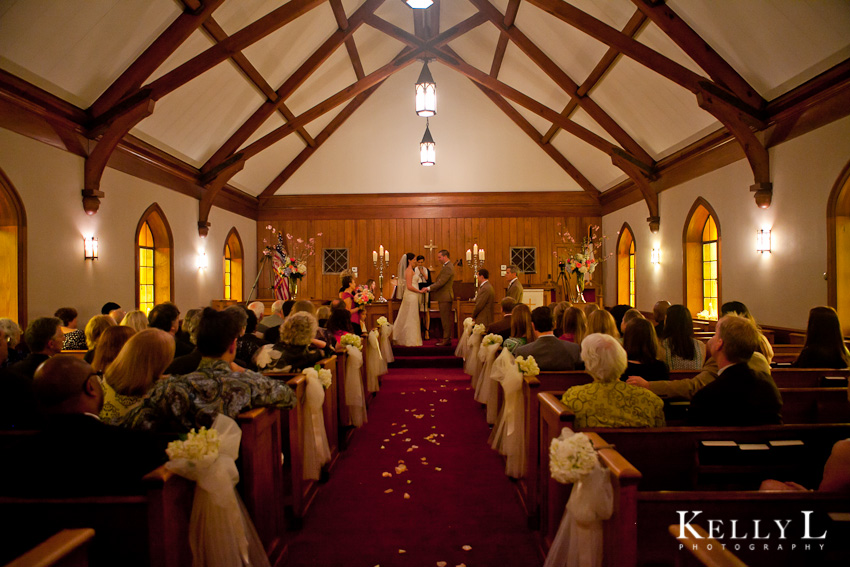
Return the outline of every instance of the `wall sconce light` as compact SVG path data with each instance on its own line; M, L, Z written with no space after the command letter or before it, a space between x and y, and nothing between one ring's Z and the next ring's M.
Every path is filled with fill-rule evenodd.
M656 247L651 250L651 263L654 265L659 265L661 261L661 253L660 248Z
M207 269L208 265L207 256L205 252L199 252L197 259L197 266L199 270Z
M98 241L96 237L92 236L85 236L84 239L84 260L94 260L98 259Z
M757 231L757 243L756 248L757 252L762 253L771 253L771 229L763 229Z

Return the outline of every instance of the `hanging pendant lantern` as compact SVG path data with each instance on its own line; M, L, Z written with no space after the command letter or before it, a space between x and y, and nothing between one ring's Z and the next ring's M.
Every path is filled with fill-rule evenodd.
M434 116L436 113L436 84L429 70L427 61L426 59L419 77L415 85L415 108L416 112L419 116L426 117Z
M431 166L435 165L435 143L430 133L428 121L426 119L426 130L420 145L420 163L424 166Z

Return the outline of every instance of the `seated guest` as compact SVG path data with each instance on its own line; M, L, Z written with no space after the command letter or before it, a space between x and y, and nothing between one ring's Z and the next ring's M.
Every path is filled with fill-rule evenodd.
M314 365L325 357L325 352L313 346L312 342L315 336L318 326L316 319L307 312L292 313L284 322L280 329L280 341L273 346L269 345L264 346L257 354L256 361L257 366L266 370L277 370L285 372L296 372ZM350 325L350 315L348 320Z
M831 453L824 466L822 480L817 490L820 491L850 493L850 439L836 441L833 447ZM806 487L794 482L784 482L770 479L762 481L759 491L807 491Z
M625 330L623 340L623 345L627 355L628 366L622 377L623 381L629 376L639 376L650 381L669 379L669 372L666 365L657 358L658 343L652 323L642 317L632 319L627 325L624 317Z
M752 371L746 364L758 347L758 331L752 322L742 317L729 315L718 320L714 336L708 341L708 351L718 364L718 375L715 380L701 389L693 396L688 412L688 424L699 425L745 426L754 425L781 424L782 399L775 383Z
M114 361L107 369L104 375L104 402L100 415L101 420L110 424L118 424L128 411L140 403L142 399L151 389L156 382L161 379L166 368L173 358L174 350L174 339L170 334L158 329L147 329L136 334L129 339Z
M665 323L665 338L662 343L659 358L667 364L669 370L698 370L702 368L706 355L706 345L695 338L692 318L690 312L686 306L677 304L670 307L667 312Z
M564 312L561 327L563 331L559 338L572 343L580 344L587 333L587 321L584 312L579 308L572 306Z
M125 311L119 307L110 311L108 315L115 321L116 325L120 323L126 315Z
M138 310L134 310L125 315L120 324L131 328L138 332L149 327L147 315L143 312Z
M623 315L619 328L622 337L624 334L627 326L629 322L637 318L644 318L640 311L636 309L628 309Z
M805 344L798 357L791 366L801 368L833 368L837 369L850 367L850 353L844 343L839 319L835 310L831 307L815 307L810 310Z
M107 328L101 335L95 348L93 360L91 364L93 369L101 375L106 371L109 366L117 357L119 353L126 343L136 332L136 331L129 327L121 325Z
M517 302L513 298L508 296L502 299L500 303L503 316L502 319L491 324L487 328L487 334L498 334L504 339L510 338L511 333L511 313Z
M265 310L265 306L263 302L259 301L255 301L247 304L247 309L253 313L258 323L263 317Z
M190 343L181 339L176 336L179 329L179 318L180 312L176 305L170 302L164 302L153 307L148 315L149 323L149 327L159 329L169 333L175 337L175 357L180 357L189 354L194 350L194 346Z
M231 315L207 307L203 312L197 331L197 345L203 356L200 366L195 372L181 376L171 376L158 381L140 404L130 411L122 422L122 426L148 430L187 432L192 428L211 427L217 414L222 413L232 418L249 409L262 406L277 406L287 409L294 407L297 402L293 391L282 381L269 379L253 371L234 372L230 365L235 356L237 339L240 331L238 324Z
M237 341L237 348L236 359L247 364L246 368L256 371L256 367L252 362L257 350L265 344L264 341L255 334L257 322L257 318L254 312L249 309L243 308L247 317L244 332Z
M742 302L736 301L732 301L723 304L721 307L720 316L730 315L738 315L751 321L756 327L759 332L759 347L756 351L761 353L766 359L769 364L772 360L774 355L774 351L769 341L762 332L757 322L746 306Z
M609 335L615 338L620 338L616 322L613 316L607 310L597 309L587 317L587 334L599 333Z
M237 341L237 351L238 349L239 341L245 334L247 328L248 316L245 308L238 305L231 305L222 310L225 313L229 314L236 321L239 326L240 332ZM252 366L251 359L250 357L247 362L237 356L231 366L233 371L241 371Z
M520 346L525 345L534 340L531 317L531 311L527 304L519 303L513 309L511 313L511 326L510 337L503 341L503 348L508 349L511 353L515 353L516 348Z
M600 309L598 305L595 303L589 303L591 304L586 304L584 311L586 318L589 318L591 314Z
M96 315L89 320L85 328L86 343L88 350L83 359L90 364L93 360L95 347L101 334L108 328L116 325L115 321L107 315Z
M107 302L102 306L101 315L109 315L113 310L120 309L120 305L114 302Z
M201 312L204 310L199 308L188 309L180 325L178 330L174 335L175 341L180 341L194 345L194 343L191 339L191 330L197 328L197 321L199 321Z
M539 306L532 311L531 317L534 341L515 349L514 355L524 357L533 356L540 370L574 370L579 359L580 347L575 344L560 340L554 336L552 330L553 326L551 312L547 306Z
M335 337L325 328L319 326L312 342L313 347L323 350L326 357L332 355L334 351L337 342ZM293 306L291 313L297 313L301 312L308 313L316 318L316 307L314 303L308 300L297 300Z
M121 429L104 424L98 418L104 396L100 378L87 363L72 355L58 355L43 363L34 375L33 388L40 407L47 419L44 429L17 446L15 453L4 455L15 467L0 467L0 485L13 488L15 496L28 495L67 497L106 494L111 495L137 493L142 490L142 477L168 460L165 451L169 438Z
M336 298L337 299L332 299L329 305L332 312L333 311L337 309L345 308L345 305L342 299Z
M6 318L0 318L0 330L4 333L7 350L7 359L2 363L0 363L0 368L11 366L26 357L26 353L22 349L23 346L20 341L22 333L21 328L13 320Z
M553 334L559 337L563 334L563 330L561 326L563 318L563 314L572 306L568 301L561 301L550 307L553 319Z
M202 355L196 344L196 334L203 310L192 309L187 312L187 316L184 320L181 326L185 330L188 341L193 346L193 350L187 354L175 357L168 365L164 373L168 375L178 375L187 374L195 371L198 367L202 359ZM175 350L176 348L176 337L175 339Z
M263 331L263 338L266 343L275 344L279 339L281 323L276 325L270 326ZM290 299L283 302L280 308L279 316L284 321L291 313L292 308L296 302ZM267 319L262 319L264 323Z
M607 309L614 319L616 330L621 331L622 327L622 323L625 313L632 309L631 305L619 304Z
M53 315L62 321L62 331L65 336L63 350L87 350L85 335L83 331L77 328L78 324L77 322L78 316L76 309L69 307L64 307L57 310Z
M585 365L585 370L594 378L592 383L569 388L562 397L562 401L575 415L575 425L581 427L664 427L665 423L662 400L647 390L621 382L619 378L627 368L626 352L616 339L610 335L594 333L587 336L583 341L581 347L581 357Z
M317 310L316 315L318 322L320 328L325 328L328 320L331 314L331 309L330 305L321 305Z
M257 326L257 330L264 333L267 329L280 326L282 324L284 317L282 312L284 300L277 300L272 303L270 316L261 317Z
M667 311L671 305L669 301L662 300L657 302L653 307L653 315L655 323L655 328L656 334L659 340L666 338L665 327L665 320Z
M341 337L347 333L354 333L356 332L352 323L351 322L351 316L347 309L343 308L333 309L327 322L326 329L336 341L338 344Z
M38 426L41 420L33 392L33 378L38 367L44 362L61 352L64 341L64 335L61 330L61 320L53 317L37 318L29 324L23 336L31 351L24 359L8 367L6 375L3 380L3 392L0 396L0 429L26 429Z

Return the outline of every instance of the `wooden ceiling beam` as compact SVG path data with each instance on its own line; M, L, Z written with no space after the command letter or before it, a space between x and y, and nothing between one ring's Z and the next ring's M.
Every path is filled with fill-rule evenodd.
M507 34L503 32L500 35L494 55L493 61L491 65L490 76L497 78L501 68L509 40ZM518 11L520 0L509 0L503 22L506 28L513 26Z
M655 0L632 0L639 10L651 20L709 75L713 81L726 88L750 106L756 109L762 109L766 106L766 102L746 80L664 2L659 2Z
M327 0L290 0L289 2L253 22L232 35L225 41L215 45L147 85L151 90L155 101L159 99L229 58L232 54L242 50L259 41L325 2Z
M578 95L583 96L590 92L607 72L620 55L620 51L610 46L606 52L579 88ZM646 17L641 11L637 10L624 27L622 33L630 37L634 37L646 21ZM576 99L571 99L561 114L561 115L568 119L577 107ZM549 143L554 137L560 129L557 125L553 124L543 137L544 143Z
M626 150L644 163L651 165L655 162L647 151L641 146L614 120L588 96L579 96L577 91L579 87L559 66L538 47L516 26L505 27L503 23L504 17L488 0L470 0L481 12L487 15L490 20L501 32L505 34L551 79L574 100L579 106Z
M294 158L286 167L262 192L258 197L263 198L272 196L316 151L383 83L383 81L353 98L346 106L322 131L316 138L316 145L312 147L307 147Z
M274 90L265 79L241 51L233 54L231 59L254 86L270 101L275 102L278 97ZM228 36L221 26L216 22L214 18L210 18L203 26L213 39L218 42L224 41ZM315 146L315 142L310 134L303 128L299 128L297 132L304 142L310 146ZM290 121L294 116L284 103L278 110L286 121Z
M483 14L479 12L427 41L423 41L416 36L373 14L366 19L367 24L393 38L410 47L423 50L434 48L439 48L486 22L488 18Z
M348 26L345 30L339 29L330 36L283 84L276 92L278 99L274 101L269 100L259 107L249 119L239 127L221 147L213 153L200 170L205 173L215 168L242 146L251 136L284 102L289 96L311 76L314 71L332 55L337 48L345 42L366 20L367 15L379 7L386 0L367 0L347 21Z
M358 80L363 78L365 74L353 36L350 36L345 39L345 44L355 75ZM331 7L340 30L348 30L349 23L341 0L330 0Z
M585 142L611 156L616 145L589 130L575 123L560 116L558 112L551 109L525 94L495 79L444 50L436 49L429 49L427 53L447 66L456 70L476 82L483 85L500 95L515 102L547 120L556 124ZM645 163L632 155L632 161L636 164L641 164L641 168L650 174L652 169L651 163Z
M114 106L123 98L130 93L138 90L144 82L186 39L206 21L224 0L206 0L203 4L200 11L192 10L184 11L98 98L87 111L93 117L98 117Z

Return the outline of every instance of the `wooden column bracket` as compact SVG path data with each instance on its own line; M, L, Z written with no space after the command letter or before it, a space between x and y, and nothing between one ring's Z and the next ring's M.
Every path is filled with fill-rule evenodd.
M700 82L697 97L699 106L709 112L723 124L735 138L741 146L753 172L754 182L750 189L755 195L756 204L761 208L766 208L770 206L772 198L772 183L770 178L769 157L768 151L750 127L750 123L757 127L765 127L759 117L747 112L747 107L742 104L735 104L733 95L725 92L715 85L705 82Z
M216 197L222 189L234 175L243 169L245 162L239 158L242 156L238 153L228 167L221 169L217 175L204 185L199 203L199 209L198 230L200 238L204 238L208 235L210 226L209 217L210 212Z
M129 105L119 114L113 114L109 120L98 125L98 130L103 132L97 144L86 159L84 169L84 186L82 192L84 211L91 216L96 213L100 204L100 198L104 197L104 193L99 190L103 172L113 152L123 138L135 125L148 116L153 113L155 102L148 96L142 96Z
M650 216L647 219L651 233L658 233L660 226L660 218L657 192L653 185L654 172L651 179L645 171L630 159L627 153L619 149L616 149L611 153L612 163L626 173L637 187L639 188L646 201Z

